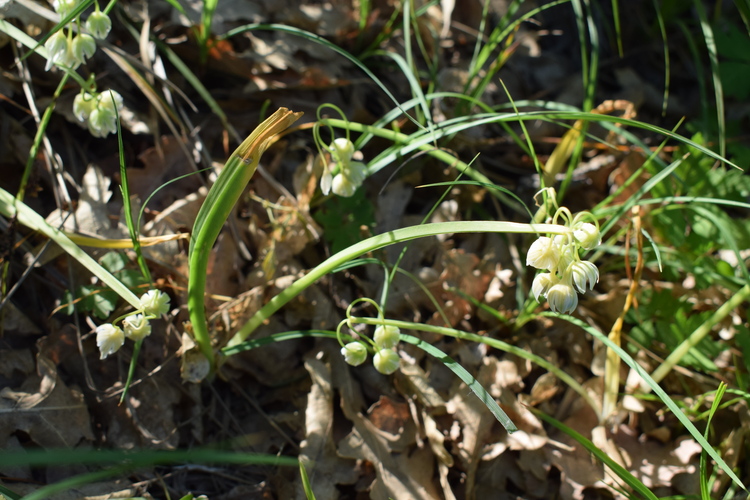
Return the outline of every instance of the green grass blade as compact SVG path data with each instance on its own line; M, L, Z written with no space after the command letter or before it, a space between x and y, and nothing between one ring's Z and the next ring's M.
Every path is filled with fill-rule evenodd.
M708 442L689 419L669 396L649 374L623 349L612 341L604 334L580 320L574 317L562 314L548 313L543 313L539 315L554 318L561 318L581 328L616 352L622 361L638 374L671 411L692 436L725 473L739 486L746 490L744 484ZM746 287L750 290L750 284Z
M339 266L368 252L376 250L392 244L409 241L413 239L449 233L511 232L516 233L542 233L561 234L569 232L569 229L559 225L543 224L525 224L497 221L453 221L455 222L434 223L401 228L368 238L337 253L327 259L270 300L229 340L229 347L243 341L261 324L289 301L315 282L320 278Z
M739 12L749 34L750 32L750 0L734 0L734 3Z
M0 484L0 494L4 495L7 499L12 500L20 500L23 496L19 494Z
M623 49L621 29L621 24L619 8L619 0L611 0L612 11L617 43L618 52L618 56L623 59L624 53Z
M248 24L229 31L219 38L227 39L247 31L262 30L278 31L298 36L317 43L339 54L351 62L366 74L395 104L400 109L401 105L396 98L379 78L357 58L345 50L322 37L310 32L289 26L277 24ZM404 111L403 114L415 124L418 128L424 128L420 123Z
M54 227L27 205L19 201L4 189L0 188L0 213L6 217L11 218L16 217L20 223L32 229L40 232L57 243L64 251L77 260L93 274L135 308L140 308L139 298L128 288L87 254L63 233Z
M316 500L306 469L304 463L300 462L299 465L299 470L304 492L307 500Z
M671 78L669 47L665 23L664 20L661 9L656 0L652 0L654 9L659 27L662 40L665 72L664 79L665 77L662 110L662 116L665 116L668 104L670 80Z
M206 62L208 54L208 40L210 40L212 23L214 14L218 5L218 0L204 0L201 15L200 24L197 30L197 35L199 43L199 47L200 59L202 63Z
M702 450L700 457L700 463L699 467L700 473L700 488L702 500L711 500L710 487L708 479L708 464L706 451ZM704 436L708 440L710 429L710 425L713 417L718 410L725 391L726 391L727 387L726 383L721 382L714 395L714 399L708 414Z
M230 156L216 181L209 191L196 217L189 246L188 308L194 337L202 353L210 363L212 371L215 367L215 358L206 319L204 297L207 275L208 261L212 247L233 209L256 170L262 155L272 142L276 135L284 131L302 115L280 107L276 112L256 127L253 131Z
M517 428L503 410L502 410L494 399L470 373L458 363L442 351L431 344L410 335L401 334L400 339L405 342L411 343L434 357L442 363L448 368L471 389L480 400L490 411L509 433L516 432Z
M658 500L657 496L637 478L615 461L606 453L599 448L591 441L581 434L540 410L534 407L528 407L528 409L538 417L567 435L574 439L599 460L612 470L619 478L635 491L639 493L645 498L651 500Z
M74 449L50 449L46 450L30 449L23 452L15 451L9 452L0 450L0 466L11 466L90 465L119 464L130 464L133 468L167 464L184 463L213 463L297 466L298 462L296 458L283 456L241 452L236 452L207 448L199 448L187 450L148 450Z
M693 4L699 19L710 61L714 91L718 131L719 153L722 157L726 155L726 129L723 90L723 85L721 81L717 46L716 46L714 34L706 13L702 0L694 0Z

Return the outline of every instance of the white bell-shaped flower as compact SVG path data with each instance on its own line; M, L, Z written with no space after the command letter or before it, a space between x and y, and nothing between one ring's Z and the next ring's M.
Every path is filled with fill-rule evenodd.
M159 316L168 312L170 300L169 296L165 293L158 290L148 290L140 299L140 307L144 314L151 316Z
M151 326L149 322L143 314L133 314L123 319L124 335L134 341L139 341L151 334Z
M100 359L104 359L109 355L115 353L124 343L124 332L119 328L109 323L100 325L96 329L96 333L97 345L101 354Z
M96 51L96 41L90 34L80 33L73 38L72 42L71 49L76 60L79 64L84 64L88 58L92 57Z
M73 112L77 119L82 122L86 121L97 106L98 101L96 97L86 92L81 92L74 98L73 107Z
M44 70L47 71L55 64L61 64L67 66L72 66L75 62L73 58L69 40L62 30L59 30L48 38L44 45L47 52L47 63Z
M591 223L579 223L574 226L573 236L582 248L589 250L601 245L601 234L597 227Z
M569 271L576 289L581 293L585 293L588 289L592 289L599 279L599 273L596 265L589 261L579 261L571 264Z
M578 304L578 297L576 292L571 284L562 281L549 288L546 295L551 311L561 313L569 313L574 311Z
M561 255L561 250L560 246L553 238L545 237L539 237L530 247L527 254L526 264L534 267L538 269L551 270L557 266Z
M112 23L108 15L98 9L88 17L85 25L87 30L94 38L102 40L106 38L111 29Z
M548 273L539 273L534 279L531 286L532 294L538 302L540 297L545 297L551 287L558 283L559 279L554 275Z

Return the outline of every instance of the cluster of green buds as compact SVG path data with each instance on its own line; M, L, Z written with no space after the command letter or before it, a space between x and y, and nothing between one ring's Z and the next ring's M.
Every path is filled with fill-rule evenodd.
M362 159L361 152L355 151L354 144L347 138L336 138L328 148L332 158L332 162L327 162L323 158L324 170L321 179L321 191L326 195L331 191L335 194L342 197L351 197L362 184L367 176L367 166L360 161L352 161Z
M47 39L45 45L48 55L46 70L57 64L74 69L85 63L87 58L92 57L96 50L96 39L105 39L111 28L111 19L99 9L98 3L95 3L96 7L94 13L90 14L85 23L81 23L80 16L72 20L70 24L57 31ZM63 18L68 17L80 4L82 0L53 0L53 8Z
M122 329L114 324L118 322L102 324L96 328L97 345L101 354L100 359L103 359L121 349L126 337L137 342L151 334L151 326L149 321L158 317L168 312L170 299L167 294L157 290L150 290L140 298L140 306L138 310L128 314L122 320Z
M400 357L396 349L396 347L400 339L400 331L398 327L385 325L380 325L376 327L373 338L370 342L373 344L375 354L373 358L373 364L378 372L388 375L393 373L399 368L400 362ZM368 350L365 344L359 340L345 344L341 349L341 353L347 363L353 366L361 365L367 358Z
M556 235L552 237L540 236L529 248L526 261L527 265L546 271L538 274L531 285L532 293L537 301L542 297L546 298L552 311L562 313L571 313L578 305L577 291L582 294L593 288L599 279L598 267L593 263L579 258L579 249L591 250L601 244L601 235L595 220L588 212L582 212L573 217L566 207L560 207L551 221L555 224L560 217L566 221L565 226L570 229L569 233ZM594 223L585 221L591 219Z

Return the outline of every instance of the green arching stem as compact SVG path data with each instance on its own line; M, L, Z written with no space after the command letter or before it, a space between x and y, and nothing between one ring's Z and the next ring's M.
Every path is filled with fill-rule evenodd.
M332 270L361 255L387 246L419 238L450 233L472 233L491 232L546 234L568 234L570 229L560 225L542 224L528 224L498 221L455 221L427 224L399 229L371 237L355 244L330 257L270 300L236 333L228 343L228 347L241 343L259 326L294 297Z
M256 128L242 143L230 157L208 194L196 218L189 247L188 307L194 338L204 356L209 360L212 370L215 366L215 358L211 344L205 313L204 297L209 254L223 226L258 166L261 155L270 146L275 136L286 129L303 114L294 113L285 108L280 108Z

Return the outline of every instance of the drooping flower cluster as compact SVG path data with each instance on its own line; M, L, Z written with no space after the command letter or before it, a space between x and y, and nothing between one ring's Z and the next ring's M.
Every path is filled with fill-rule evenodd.
M568 313L574 311L578 304L577 292L582 293L593 288L599 279L598 268L592 262L580 260L579 249L591 250L601 243L600 231L594 224L582 221L590 214L580 214L567 225L572 230L567 234L557 235L553 237L541 236L529 247L526 264L545 271L538 274L531 285L532 293L538 302L540 297L545 297L553 312Z
M379 325L375 330L373 341L375 352L373 359L373 364L378 372L388 375L393 373L400 367L400 357L398 353L395 349L399 341L400 331L398 327L383 325ZM347 363L353 366L357 366L363 363L367 357L367 347L361 342L355 341L342 346L341 353Z
M122 321L123 329L111 323L101 324L96 328L97 344L101 354L100 359L104 358L120 349L124 343L126 337L134 341L139 341L151 334L151 327L149 320L166 313L169 309L170 298L167 294L157 290L150 290L140 298L140 308L136 311L127 315Z
M96 52L96 39L105 39L112 27L111 19L99 7L95 0L95 11L89 15L85 23L81 23L80 14L75 16L70 23L61 28L49 37L45 43L47 54L47 62L45 70L49 70L57 64L74 71ZM116 91L95 92L93 84L89 88L81 91L74 101L74 114L82 122L86 124L91 134L97 137L104 137L117 131L117 117L123 106L123 99ZM64 19L72 14L82 4L82 0L51 0L55 11ZM91 75L90 82L94 82L94 75Z
M105 39L111 28L111 20L105 13L101 12L97 2L95 10L88 18L83 26L77 16L67 27L62 28L49 37L45 43L45 47L48 53L48 61L45 69L49 70L53 65L58 64L74 69L85 63L87 58L92 57L96 50L96 39ZM71 14L80 4L82 0L53 0L53 8L63 19ZM83 33L81 28L85 26L87 33ZM76 25L77 30L73 30L72 24Z
M74 114L79 121L86 123L91 134L97 137L104 137L111 133L117 133L117 118L123 107L123 100L120 94L113 90L109 90L99 93L93 94L83 91L75 97L73 105Z
M352 161L358 154L354 148L354 144L348 138L338 138L333 141L329 147L333 161L325 164L323 174L321 178L321 189L323 193L327 195L330 191L339 196L351 198L367 177L367 168L365 164L359 161Z

